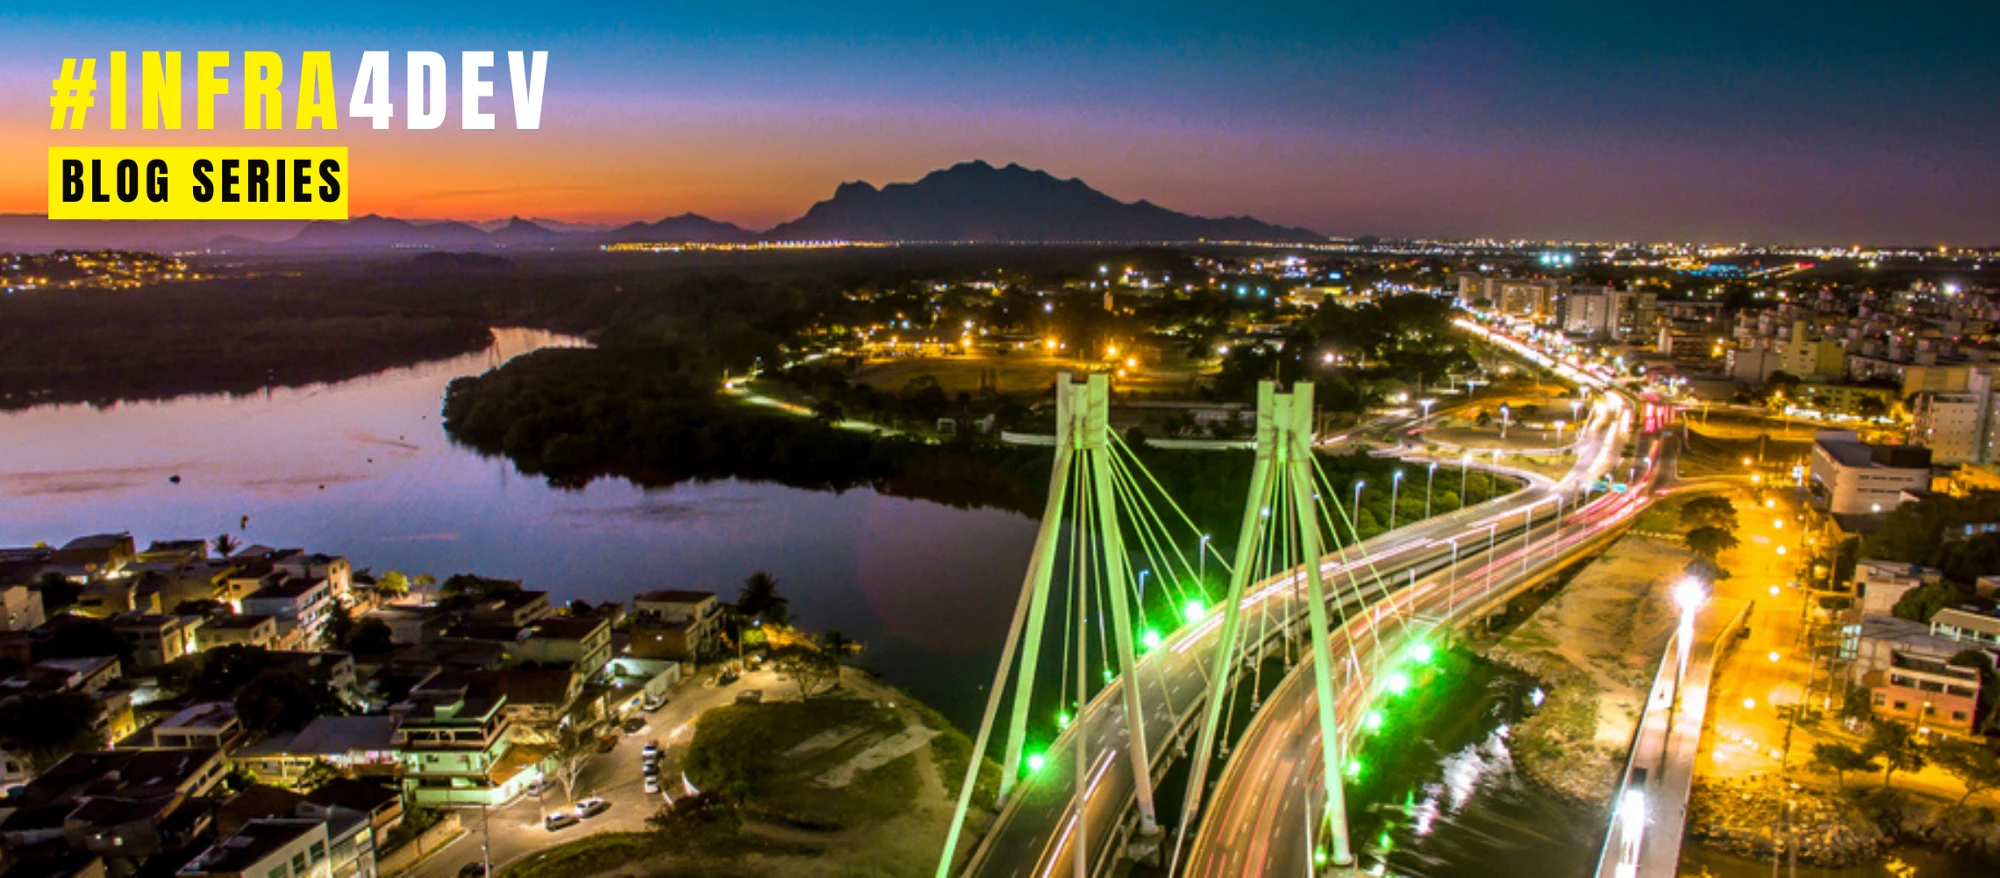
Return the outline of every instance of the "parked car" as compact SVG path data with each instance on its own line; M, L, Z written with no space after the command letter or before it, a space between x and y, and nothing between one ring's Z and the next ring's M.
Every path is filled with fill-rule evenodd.
M485 878L486 868L484 861L475 861L463 865L458 871L458 878Z
M582 820L576 813L569 811L562 811L548 814L544 820L545 829L552 832L578 824Z
M740 705L752 705L761 704L763 697L761 690L753 690L744 690L736 696L735 702Z
M652 740L647 743L642 750L642 760L649 765L656 763L661 754L661 748L658 740Z
M725 671L717 678L717 686L727 686L732 684L740 678L738 673L734 671Z
M616 748L618 741L618 736L614 734L602 736L599 740L599 752L606 753L612 752Z
M645 726L646 722L644 718L640 716L634 716L625 720L621 725L622 730L628 734L637 732Z
M668 699L663 695L657 696L649 695L644 698L642 708L647 712L653 712L662 708L668 704Z
M584 819L592 818L609 809L610 804L600 797L593 796L578 801L575 806L575 812L578 817Z
M658 794L661 790L661 784L659 775L656 770L645 774L643 778L644 792L648 794Z

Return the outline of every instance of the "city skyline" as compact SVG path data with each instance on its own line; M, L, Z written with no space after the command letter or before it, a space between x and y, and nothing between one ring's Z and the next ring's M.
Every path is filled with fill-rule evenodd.
M1673 15L1617 10L1483 9L1452 2L1399 10L1263 5L1212 11L1177 5L1082 10L1028 7L1006 16L872 4L840 9L801 6L753 16L698 7L451 5L422 11L365 3L332 19L301 12L271 17L228 2L166 17L133 3L68 14L2 14L10 60L0 71L6 129L0 161L36 169L47 146L113 142L111 131L46 131L47 82L61 58L158 49L258 49L332 52L342 117L359 51L549 49L551 57L541 131L509 131L504 69L495 72L500 131L375 131L344 117L338 132L118 132L115 143L348 144L357 163L353 213L472 220L514 215L609 223L694 212L757 229L797 216L844 181L900 182L970 159L1017 163L1084 180L1115 197L1208 216L1244 214L1337 236L1542 238L1982 245L2000 241L2000 172L1981 159L2000 126L1982 107L2000 71L1950 8L1868 18L1834 9L1683 10ZM32 173L0 181L0 213L41 213L44 182ZM225 130L240 112L233 96L217 109Z

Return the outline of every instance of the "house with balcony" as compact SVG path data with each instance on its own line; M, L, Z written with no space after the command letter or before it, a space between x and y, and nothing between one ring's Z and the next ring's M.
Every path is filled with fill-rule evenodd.
M197 633L202 624L201 617L136 612L117 615L110 620L111 628L133 649L132 666L136 672L153 672L179 658L193 654L197 651Z
M243 613L276 617L281 638L297 631L299 646L308 648L318 643L332 607L332 589L327 579L312 577L287 577L264 585L241 601Z
M413 803L426 806L499 805L526 791L539 776L540 752L513 744L505 697L472 694L467 686L448 691L413 692L410 701L396 707L399 718L394 741L402 763L404 788Z
M0 840L11 856L65 850L133 864L165 851L185 850L210 827L210 810L202 801L214 792L228 772L228 760L216 749L108 750L72 754L49 768L0 806Z
M239 614L210 619L203 624L200 635L201 646L205 651L226 646L245 646L269 650L281 648L276 616L256 614Z

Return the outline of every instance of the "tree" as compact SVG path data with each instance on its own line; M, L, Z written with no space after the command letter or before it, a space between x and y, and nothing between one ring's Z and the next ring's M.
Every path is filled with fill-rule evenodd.
M491 598L514 594L522 590L520 581L490 578L471 574L454 574L446 579L439 589L439 605L447 609L457 609L480 603Z
M567 606L567 614L572 617L579 618L591 615L594 611L594 607L586 600L579 598L570 601Z
M71 753L100 749L106 743L96 729L98 706L90 697L77 692L26 693L0 701L0 745L37 773L53 765Z
M320 636L322 647L329 650L345 649L355 630L356 623L351 613L346 606L337 601L333 601L326 622Z
M778 671L782 674L791 678L799 687L802 701L830 690L839 682L840 665L830 654L808 647L790 647L778 651L774 656Z
M1732 502L1726 497L1718 495L1706 495L1690 499L1683 504L1680 511L1680 521L1683 527L1691 529L1707 526L1719 527L1733 531L1738 526L1736 510Z
M37 654L49 658L81 658L114 657L129 665L134 649L106 623L75 617L67 617L58 624L50 625L49 637L37 648Z
M1735 548L1741 543L1734 534L1723 528L1712 526L1703 526L1690 531L1684 536L1690 548L1703 558L1714 563L1721 553Z
M1873 771L1879 767L1873 758L1852 746L1836 742L1820 742L1812 747L1812 761L1822 769L1835 773L1838 786L1844 787L1844 775L1850 771L1859 772Z
M337 716L346 713L346 708L326 686L296 671L285 669L271 669L260 672L236 693L235 705L239 719L246 729L262 733L300 730L318 716Z
M240 541L232 535L225 532L217 536L213 541L214 551L217 557L226 558L233 554L240 546Z
M41 594L45 614L50 617L60 614L75 604L82 591L81 587L71 582L61 574L56 572L45 572L36 581L36 588Z
M1875 725L1861 751L1872 759L1881 758L1884 772L1883 786L1887 788L1894 773L1898 771L1919 771L1927 764L1923 746L1909 726L1896 722L1884 722Z
M1855 406L1855 413L1862 418L1874 419L1888 415L1889 406L1881 397L1872 395L1867 395L1859 398Z
M821 649L834 656L838 659L859 652L860 646L837 629L831 629L818 636L817 641Z
M566 721L557 736L555 749L548 758L551 774L563 787L566 799L574 801L574 787L582 770L597 752L597 739L582 723Z
M2000 755L1985 745L1962 740L1951 739L1934 746L1931 751L1933 760L1937 765L1960 780L1965 787L1965 792L1956 803L1954 807L1962 807L1971 796L2000 786Z
M315 758L293 784L300 792L309 793L331 781L343 778L343 774L325 759Z
M379 619L365 617L356 623L351 635L343 645L343 649L351 653L362 655L378 655L392 651L395 647L392 631L386 623Z
M844 411L838 401L831 399L821 399L812 408L813 418L822 424L833 425L844 419Z
M410 589L410 582L406 575L397 570L389 570L376 579L376 591L382 595L397 596L407 594Z
M767 572L757 571L746 578L738 594L737 612L744 617L760 619L764 624L782 626L789 623L789 599L778 592L777 579Z

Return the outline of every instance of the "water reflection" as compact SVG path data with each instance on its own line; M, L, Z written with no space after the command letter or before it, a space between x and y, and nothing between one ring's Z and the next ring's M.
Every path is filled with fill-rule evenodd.
M990 677L1013 595L1024 572L1035 529L1026 518L993 510L967 511L860 490L837 495L732 480L646 491L623 481L601 480L580 491L559 491L447 441L437 417L445 385L454 377L479 373L527 350L579 341L532 330L501 330L489 351L324 386L276 390L248 397L195 397L94 408L71 404L0 414L0 545L61 541L81 533L128 530L143 541L229 533L246 543L305 546L344 553L359 566L438 574L467 572L521 579L562 599L625 600L638 591L661 587L707 589L732 596L742 577L759 568L777 575L803 625L838 629L870 647L864 659L965 725L976 721L980 694L963 681Z

